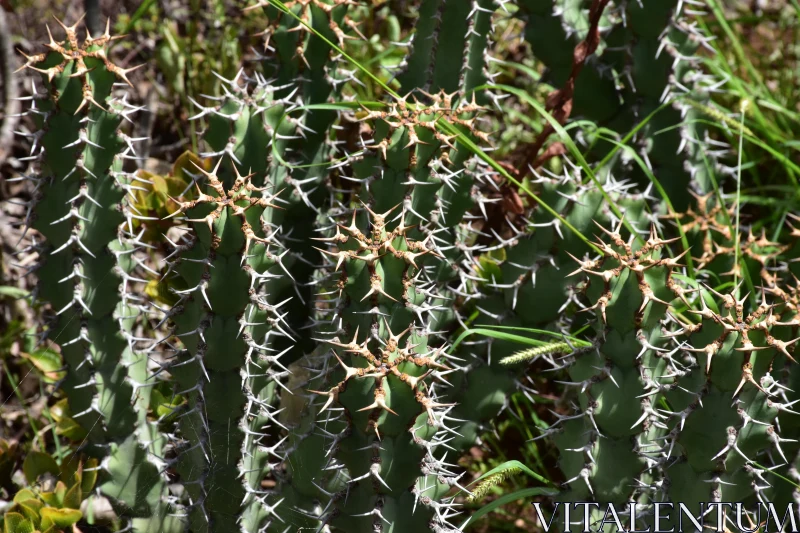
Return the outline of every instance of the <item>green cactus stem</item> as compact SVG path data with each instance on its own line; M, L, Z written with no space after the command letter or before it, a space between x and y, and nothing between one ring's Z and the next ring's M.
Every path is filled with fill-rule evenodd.
M82 442L85 453L101 459L100 490L115 503L123 517L139 517L135 529L164 531L172 527L164 501L165 487L155 454L164 436L153 435L146 415L150 397L146 357L132 332L143 304L133 290L139 280L135 271L141 260L136 256L143 243L132 232L132 220L140 216L128 206L126 195L132 188L132 176L123 170L124 160L135 156L133 140L120 130L120 124L137 109L121 97L112 94L116 85L130 85L127 75L134 69L117 67L106 54L110 43L116 39L108 31L94 38L88 32L82 43L77 37L77 23L70 27L58 21L67 36L59 42L50 33L49 52L28 57L24 67L41 73L45 89L32 95L29 113L39 129L29 136L34 140L29 160L35 172L36 196L29 222L46 239L40 253L38 297L49 305L52 312L46 332L47 342L59 344L67 369L61 388L68 398L71 415L85 432Z
M194 531L259 531L275 518L274 508L266 503L266 494L260 482L269 471L268 423L274 418L273 399L276 385L285 373L279 359L282 354L270 349L272 336L291 336L283 319L281 305L270 305L264 292L272 277L289 276L274 251L281 248L275 228L265 222L265 211L278 208L270 185L260 187L253 184L252 175L241 175L231 158L221 157L211 172L200 170L208 181L195 200L180 203L180 213L185 213L194 228L194 234L176 248L177 258L170 269L179 275L183 288L174 290L180 298L169 314L175 325L174 333L186 348L166 366L188 401L179 415L177 457L173 460L188 495L189 529ZM231 173L220 169L224 162L234 174L233 182L226 188L222 177Z

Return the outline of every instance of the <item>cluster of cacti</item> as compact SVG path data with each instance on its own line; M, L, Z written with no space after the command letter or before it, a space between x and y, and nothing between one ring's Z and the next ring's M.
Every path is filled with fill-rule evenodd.
M556 501L636 502L646 523L656 501L781 501L788 492L763 478L767 471L790 473L789 458L798 456L790 380L798 379L792 349L800 308L800 286L787 285L787 268L776 262L789 247L739 233L720 197L688 195L711 190L706 132L691 119L710 84L691 58L702 38L681 12L679 2L593 2L588 11L576 2L422 0L404 43L407 52L388 81L363 73L347 53L349 40L365 38L360 23L370 8L351 0L261 0L244 11L262 10L269 21L256 67L221 82L223 96L192 95L207 151L182 156L170 177L125 168L136 143L120 126L137 109L125 100L128 69L117 67L107 55L110 33L80 41L72 25L62 43L51 38L48 53L27 58L26 66L44 75L27 114L37 123L29 159L36 195L28 220L41 237L38 298L52 309L41 338L58 346L66 368L59 386L66 396L52 410L57 427L96 468L98 492L110 500L123 526L138 531L295 531L365 532L452 531L467 481L455 463L462 451L475 444L515 389L534 399L537 379L524 373L528 362L545 359L562 394L549 429L566 482ZM500 101L498 87L483 90L492 77L493 24L508 13L525 20L525 37L556 91L550 100L558 122L577 114L623 136L663 103L676 100L633 136L633 156L623 150L591 175L567 157L543 166L536 145L525 186L537 198L534 208L515 204L512 216L488 216L504 187L502 167L483 151L493 140L482 126L483 103ZM553 341L521 352L508 340L454 341L470 323L546 329ZM68 527L44 521L44 504L75 508L73 499L25 493L4 518L11 531ZM364 81L377 84L380 101L365 102L356 95ZM616 145L593 141L589 156L603 159ZM764 288L749 297L739 294L739 279ZM666 199L653 197L648 172L661 182ZM173 247L166 260L151 251L166 243ZM734 280L718 292L704 284ZM590 244L585 236L599 231L606 238ZM82 495L94 485L80 481Z
M309 378L303 386L316 396L303 401L299 427L290 433L285 482L308 501L331 500L317 516L308 508L309 518L350 531L369 531L384 522L401 529L424 528L430 522L445 527L449 509L437 501L457 481L447 470L438 449L446 439L447 407L438 397L436 380L456 369L437 337L435 315L441 312L445 282L452 277L434 231L448 230L448 216L461 207L456 201L437 204L438 197L431 193L445 186L433 181L463 156L431 122L438 114L471 129L473 118L458 118L477 112L476 104L456 103L442 93L431 96L432 105L412 106L402 102L390 106L390 111L369 111L361 120L375 120L376 135L367 152L353 164L353 178L362 183L321 240L331 247L323 252L330 262L321 274L316 320L322 347L303 361ZM320 470L331 472L330 478L318 476ZM463 168L466 177L475 170Z
M685 210L692 199L687 193L690 183L704 191L711 189L707 176L709 164L713 165L711 149L702 120L702 104L718 86L718 80L704 73L699 65L698 52L708 39L686 13L692 7L676 0L647 2L625 1L611 4L602 0L592 1L592 10L586 11L580 2L541 0L520 0L518 15L525 23L525 38L535 56L547 67L545 79L562 92L569 90L571 100L553 113L584 117L616 134L616 142L646 120L627 144L638 153L647 169L657 177L676 209ZM615 159L614 172L636 182L643 188L649 185L648 178L629 156L622 154ZM617 148L599 132L589 132L587 136L592 142L592 151L600 157ZM584 59L583 68L576 69L576 64L593 31L597 32L596 54ZM596 9L602 14L593 26L591 16ZM533 153L526 160L531 164L539 153Z
M637 503L637 524L652 523L654 502L682 502L697 516L700 502L742 502L750 511L756 502L790 502L791 492L778 476L768 481L762 475L788 471L787 457L792 457L796 423L791 419L795 393L785 384L795 380L797 370L790 349L797 316L789 297L769 303L766 290L756 299L738 295L738 287L724 294L681 277L680 258L668 241L652 232L643 245L607 230L608 238L599 242L601 258L579 262L579 272L589 274L586 295L597 318L593 346L569 357L569 385L577 388L579 403L573 412L560 414L549 430L561 452L560 464L570 489L562 495L564 501L595 501L623 506L632 501ZM600 523L604 514L593 517Z

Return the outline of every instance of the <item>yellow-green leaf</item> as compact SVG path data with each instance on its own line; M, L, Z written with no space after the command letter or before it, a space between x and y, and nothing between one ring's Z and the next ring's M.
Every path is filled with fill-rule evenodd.
M46 383L54 383L64 378L66 374L65 370L62 370L64 366L61 354L49 348L43 348L30 353L22 352L20 355L29 361L42 375Z
M14 502L17 503L32 499L38 499L35 493L29 489L22 489L16 493L13 499Z
M89 494L93 489L97 479L98 473L97 468L99 464L97 458L90 458L85 461L82 468L81 490L83 494Z
M39 513L44 505L42 502L36 499L28 499L17 503L10 509L14 512L19 512L36 527L40 524L40 517Z
M82 512L74 509L67 509L45 508L41 510L42 522L42 528L47 528L54 525L58 528L69 528L78 522L82 517Z
M155 389L151 392L151 409L158 418L165 418L174 413L177 408L182 405L184 401L182 397L178 395L176 395L170 398L165 397L159 390Z
M4 514L4 533L34 533L33 525L21 514L13 512L8 512Z
M209 171L211 168L211 159L203 159L190 151L186 151L178 157L173 167L172 175L187 184L192 183L192 178L186 173L187 169L189 173L196 175L198 172L198 166L204 170Z
M75 509L79 509L82 499L81 483L77 483L69 488L64 496L62 507L66 508Z
M69 410L67 400L63 399L51 407L51 415L56 422L56 428L57 434L61 435L73 441L80 442L86 437L86 430L78 424L75 420L71 418L71 414Z

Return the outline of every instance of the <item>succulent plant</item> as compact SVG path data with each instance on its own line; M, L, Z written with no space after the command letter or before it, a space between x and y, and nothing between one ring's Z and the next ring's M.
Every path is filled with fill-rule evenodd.
M72 419L85 430L84 453L102 459L100 489L129 515L144 518L163 515L162 497L164 486L156 458L164 437L156 434L146 417L149 400L147 357L138 347L133 330L142 303L131 287L136 283L137 251L142 245L131 226L137 215L128 205L125 194L131 191L133 177L123 170L124 160L133 156L134 140L121 131L120 125L136 108L114 92L117 83L128 84L127 74L133 69L118 68L105 53L114 38L107 32L94 38L88 32L82 42L77 36L77 24L69 26L59 22L66 35L62 42L50 37L49 52L28 57L25 67L42 73L41 91L34 91L28 113L39 129L29 135L33 142L30 156L36 195L27 220L46 239L40 248L37 297L50 306L51 314L42 341L58 344L67 370L60 387L66 394Z
M43 452L30 451L26 456L22 467L29 486L14 493L13 502L4 513L2 518L3 532L8 533L25 533L39 531L43 533L58 533L64 531L72 531L73 526L83 518L81 503L92 493L98 474L98 461L94 459L85 460L73 455L63 458L60 467L51 456Z
M186 347L166 365L188 402L177 408L179 441L171 444L178 447L178 455L173 461L188 495L189 528L193 531L258 531L273 510L265 503L260 481L268 472L269 449L259 442L264 437L265 425L274 417L272 402L277 381L285 372L278 361L281 354L272 353L270 336L291 336L281 314L280 305L271 306L263 292L272 278L290 275L281 268L280 257L271 252L280 246L270 225L265 222L264 212L276 208L275 194L266 193L269 186L255 186L252 174L240 175L232 160L220 157L212 171L202 171L208 180L204 190L193 200L180 203L180 210L194 222L194 234L189 242L180 244L171 270L179 275L186 289L175 291L181 297L170 312L170 318L175 324L174 333ZM222 163L231 166L235 175L234 183L225 182L221 168Z

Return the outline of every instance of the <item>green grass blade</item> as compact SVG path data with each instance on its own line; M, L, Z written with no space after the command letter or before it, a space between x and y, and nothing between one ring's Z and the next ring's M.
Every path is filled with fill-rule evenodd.
M547 496L553 496L557 494L558 490L541 487L537 487L519 490L503 496L482 507L473 513L471 517L466 520L458 529L462 531L479 520L483 516L506 504L525 498L542 495Z

